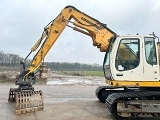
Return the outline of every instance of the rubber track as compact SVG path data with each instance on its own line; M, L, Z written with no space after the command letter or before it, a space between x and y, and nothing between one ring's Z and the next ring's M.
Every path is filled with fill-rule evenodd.
M115 89L115 87L109 86L101 86L97 87L97 89L95 91L96 96L98 99L99 96L98 95L101 90L110 89Z
M119 118L123 118L117 114L117 106L116 101L118 101L130 98L132 99L136 98L147 97L160 97L160 91L126 91L128 92L124 92L114 93L111 94L107 97L106 102L107 106L112 115L116 117L117 119L117 117Z

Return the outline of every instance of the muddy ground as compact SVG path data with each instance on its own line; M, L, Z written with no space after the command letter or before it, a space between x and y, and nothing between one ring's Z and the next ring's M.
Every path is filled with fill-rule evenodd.
M107 109L106 105L98 101L98 100L95 95L95 90L99 85L103 85L104 83L104 78L100 77L80 76L61 75L59 74L54 73L50 73L48 77L49 77L45 84L41 84L37 83L35 86L34 84L35 90L42 90L44 94L44 110L31 113L29 113L18 115L15 114L15 103L9 103L8 100L8 93L10 88L11 88L18 87L12 83L1 83L0 86L0 120L114 120L114 119L111 115Z

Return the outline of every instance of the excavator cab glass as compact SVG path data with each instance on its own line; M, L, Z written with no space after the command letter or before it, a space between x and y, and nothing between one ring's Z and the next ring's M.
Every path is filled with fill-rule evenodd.
M104 72L104 74L107 80L111 80L113 79L111 71L111 67L115 67L116 70L120 72L122 71L126 71L134 69L138 67L140 63L140 39L138 38L122 38L118 43L118 45L116 49L114 50L112 50L112 45L108 48L110 49L106 51L106 53L103 66ZM112 63L113 66L110 65L110 56L112 52L112 51L116 53L115 57L116 58L112 58L112 60L114 59L115 64L114 65L112 61Z
M146 62L151 65L156 65L157 64L157 60L156 51L154 39L153 37L146 37L144 38L145 44L145 50Z
M104 75L106 79L111 80L112 77L110 67L110 56L112 49L112 45L109 45L104 58L103 67Z
M117 51L115 62L115 66L118 71L125 71L130 70L136 68L139 64L139 51L140 53L139 46L140 46L139 39L135 38L129 39L131 38L126 38L121 40L118 48Z
M106 79L111 80L111 76L110 63L110 56L111 52L106 52L106 54L103 67L104 71L104 72Z

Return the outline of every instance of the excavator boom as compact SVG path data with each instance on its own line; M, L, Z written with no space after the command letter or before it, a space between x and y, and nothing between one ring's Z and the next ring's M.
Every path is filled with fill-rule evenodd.
M31 51L35 51L37 47L44 38L46 38L45 39L42 45L37 53L33 59L29 68L29 71L32 72L39 67L42 61L49 51L53 45L56 41L59 36L65 28L67 26L73 28L73 30L80 32L91 37L93 42L93 46L97 46L100 50L101 52L105 52L108 47L109 43L109 40L116 35L113 31L109 29L106 25L91 17L80 11L74 7L72 6L68 6L64 8L59 15L44 28L44 31L41 38L38 41L32 48ZM74 26L67 25L70 23L74 24L72 25Z
M74 30L84 34L91 37L91 38L93 42L93 46L95 46L100 49L101 52L105 52L107 49L111 40L112 37L113 39L116 35L116 33L115 33L106 26L106 24L102 23L86 14L85 13L80 11L74 7L72 6L67 6L62 10L60 14L45 27L41 37L40 38L33 47L32 47L30 52L25 59L21 61L22 67L23 70L20 71L22 71L19 76L18 76L15 84L20 86L18 88L11 88L9 94L9 101L13 101L17 100L16 103L16 113L19 114L23 112L27 111L29 102L30 103L34 103L31 101L39 99L38 104L38 106L34 107L35 105L34 104L30 105L30 111L32 111L36 108L40 108L41 111L43 108L43 95L42 91L34 91L34 88L31 86L35 83L36 79L34 74L40 67L42 62L47 54L62 32L67 26L73 29ZM38 48L38 51L31 62L31 63L28 69L26 71L25 62L26 60L31 53L37 50ZM29 99L28 95L31 95L29 96L36 99ZM24 101L28 101L25 104Z

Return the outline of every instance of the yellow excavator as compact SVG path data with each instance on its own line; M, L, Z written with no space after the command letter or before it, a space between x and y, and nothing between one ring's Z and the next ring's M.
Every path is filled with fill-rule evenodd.
M20 75L18 76L15 84L20 86L17 88L10 88L9 95L9 101L16 101L16 114L35 111L38 110L42 110L44 106L43 95L43 91L35 91L33 85L36 81L35 73L37 72L40 67L43 60L64 29L68 26L74 30L91 37L94 46L100 49L101 52L106 52L104 59L103 65L104 75L106 80L106 86L99 86L96 90L96 95L99 100L107 105L111 114L118 118L125 118L150 117L160 117L160 71L159 66L160 62L159 45L159 39L154 33L149 35L127 35L121 36L117 34L107 27L107 25L95 19L74 7L72 6L66 6L57 17L53 20L45 27L41 37L31 49L31 51L24 60L20 61L22 68ZM25 62L29 55L36 50L38 50L31 63L27 70L25 66Z

